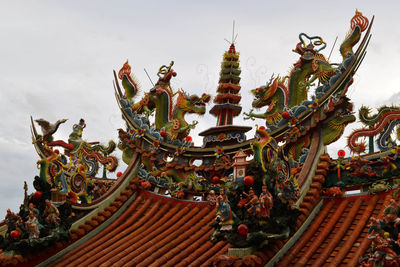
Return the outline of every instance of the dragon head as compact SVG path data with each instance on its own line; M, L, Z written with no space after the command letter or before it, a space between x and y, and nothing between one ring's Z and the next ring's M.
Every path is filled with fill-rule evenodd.
M279 76L272 81L273 77L271 77L271 79L267 84L267 85L251 90L251 92L254 96L254 101L253 99L252 106L255 108L260 108L267 105L272 105L276 104L272 101L272 97L275 94L278 87L279 81Z
M327 145L339 139L342 135L346 126L350 123L356 121L356 117L353 114L353 104L349 102L348 98L344 98L344 100L338 107L332 115L324 121L323 132L324 144Z
M352 122L356 121L356 117L354 115L353 109L353 105L349 100L347 97L343 99L345 100L338 106L332 117L327 120L330 125L334 125L337 127L344 128L348 124Z
M206 109L205 107L206 103L208 103L211 97L209 94L203 94L200 98L196 95L192 95L190 96L184 92L180 90L179 92L178 90L178 96L176 104L176 107L179 107L180 109L185 111L189 113L194 113L202 115L204 114Z

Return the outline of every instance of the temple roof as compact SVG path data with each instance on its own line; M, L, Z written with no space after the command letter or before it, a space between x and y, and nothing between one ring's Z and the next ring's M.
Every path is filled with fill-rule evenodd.
M314 219L310 222L305 224L306 229L296 242L282 257L282 259L277 266L296 266L300 265L317 266L321 266L326 263L336 266L343 263L347 266L356 266L360 256L364 254L372 239L367 239L368 233L368 223L371 216L379 217L378 214L382 214L383 210L392 198L392 193L384 193L377 195L362 195L350 197L324 199Z
M215 210L205 202L193 202L176 200L140 190L139 189L134 200L118 218L103 230L84 242L72 248L70 247L60 253L64 254L56 262L55 266L67 264L73 266L94 264L94 265L123 266L127 265L142 266L158 266L162 265L179 266L194 266L209 265L214 256L227 252L229 244L225 242L211 243L209 236L214 231L210 225L215 217Z

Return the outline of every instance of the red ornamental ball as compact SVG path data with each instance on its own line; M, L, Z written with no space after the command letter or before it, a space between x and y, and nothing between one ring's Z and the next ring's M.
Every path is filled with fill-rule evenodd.
M116 176L118 177L118 178L122 176L122 172L117 172Z
M55 153L58 154L60 153L58 149L54 150Z
M192 137L191 136L187 136L186 139L187 142L191 142L192 141Z
M16 230L12 230L14 231L11 231L10 236L11 238L18 239L20 236L20 232Z
M290 117L290 116L289 112L285 111L282 113L282 118L287 119L291 118Z
M260 126L259 129L259 130L263 130L264 132L265 128L264 126Z
M162 130L161 129L160 134L162 137L166 137L167 135L167 134L166 130Z
M252 186L254 184L254 180L253 176L245 176L244 180L243 180L245 185L248 186Z
M220 182L220 178L218 176L214 176L213 178L213 182L214 184L218 184Z
M238 233L243 236L246 236L248 234L249 230L248 226L245 224L240 224L238 227Z
M33 197L37 200L41 199L43 195L44 194L40 191L36 191L33 195Z
M338 154L339 157L344 157L345 156L345 152L342 148L341 150L339 150L337 154Z

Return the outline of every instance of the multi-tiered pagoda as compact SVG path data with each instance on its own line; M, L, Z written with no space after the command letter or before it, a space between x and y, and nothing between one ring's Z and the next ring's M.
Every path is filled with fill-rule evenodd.
M217 117L216 127L209 128L209 129L200 133L201 136L204 136L203 142L203 146L209 147L207 146L218 144L228 145L232 143L241 142L246 140L245 132L249 131L251 127L233 125L233 118L239 115L242 109L239 103L241 99L240 92L241 87L240 84L240 75L241 71L239 65L239 53L236 51L234 43L231 43L229 50L224 53L221 65L221 69L219 83L217 90L217 95L214 99L215 106L210 111L211 114Z

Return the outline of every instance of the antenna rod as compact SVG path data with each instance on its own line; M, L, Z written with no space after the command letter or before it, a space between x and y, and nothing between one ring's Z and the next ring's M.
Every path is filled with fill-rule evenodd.
M233 20L233 24L232 35L232 45L234 42L234 36L235 24L235 20Z
M338 38L338 36L336 36L336 38L332 47L329 55L327 61L328 59L328 63L330 58L336 43ZM318 81L318 86L317 87L321 86L320 85L320 81Z
M329 55L328 58L328 62L330 58L336 43L338 38L338 37L337 35L333 45Z
M154 84L149 75L145 68L144 69L144 70L151 83L153 86L154 88Z

